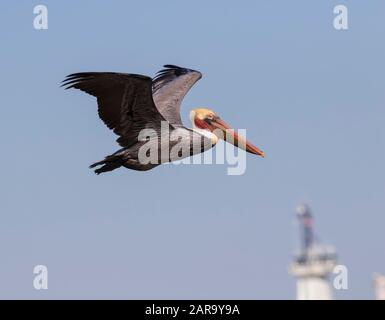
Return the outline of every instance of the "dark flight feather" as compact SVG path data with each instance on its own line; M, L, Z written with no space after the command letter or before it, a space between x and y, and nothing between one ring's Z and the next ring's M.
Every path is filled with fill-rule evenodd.
M62 86L67 89L74 88L81 90L96 97L98 104L98 112L100 117L107 126L120 136L117 140L121 146L127 147L137 142L137 138L141 129L148 128L158 129L160 126L160 122L165 120L159 112L154 103L152 96L152 82L151 78L141 75L120 73L104 72L84 72L69 75L63 82Z

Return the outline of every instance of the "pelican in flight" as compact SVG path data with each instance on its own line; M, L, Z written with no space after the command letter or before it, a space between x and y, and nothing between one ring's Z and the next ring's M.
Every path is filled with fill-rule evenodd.
M97 98L99 116L109 129L119 136L117 141L122 148L116 152L93 164L89 168L95 168L96 174L113 170L122 166L131 169L143 171L151 169L163 163L170 162L200 153L213 147L220 138L248 152L264 157L264 153L254 145L238 135L213 111L206 108L193 109L190 113L191 129L183 126L180 115L180 109L183 98L190 89L202 76L201 72L172 65L165 65L163 70L159 71L153 80L147 76L135 74L104 72L90 72L76 73L68 75L61 85L67 89L74 88L79 89ZM149 157L148 151L156 151Z

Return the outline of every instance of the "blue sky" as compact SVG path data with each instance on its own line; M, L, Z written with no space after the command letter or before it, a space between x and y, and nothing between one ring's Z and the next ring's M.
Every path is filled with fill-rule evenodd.
M334 292L337 298L373 298L372 272L385 272L385 172L385 115L384 64L385 2L379 1L304 1L183 1L65 1L4 1L0 4L1 60L0 142L2 147L0 201L0 298L201 298L290 299L295 297L295 282L286 271L297 242L294 209L299 202L308 202L316 217L316 227L321 239L336 246L340 262L349 269L349 290ZM145 173L121 169L98 177L88 168L89 164L118 149L114 136L97 117L95 99L80 92L63 90L58 84L67 74L82 71L119 71L152 75L168 63L200 70L204 75L184 100L182 116L187 126L189 110L199 106L212 108L234 127L247 129L248 138L266 152L265 160L248 154L246 174L239 176L228 176L224 165L188 166L162 166ZM333 7L338 4L347 5L349 12L349 30L339 32L333 28ZM33 28L33 9L38 3L48 6L49 30L38 31ZM49 272L49 290L33 289L33 267L38 264L47 265Z

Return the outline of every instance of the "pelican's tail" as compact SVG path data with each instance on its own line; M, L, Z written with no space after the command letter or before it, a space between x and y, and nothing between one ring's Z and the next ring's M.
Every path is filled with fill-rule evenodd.
M100 173L105 172L111 171L120 167L123 165L124 161L122 154L116 153L106 157L105 159L94 163L89 166L89 168L94 168L98 166L102 166L101 167L94 170L95 173L99 175Z

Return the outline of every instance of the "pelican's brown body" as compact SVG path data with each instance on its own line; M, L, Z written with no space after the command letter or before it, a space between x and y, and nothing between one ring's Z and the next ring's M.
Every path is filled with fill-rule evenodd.
M170 135L156 137L152 140L138 141L129 147L122 148L113 154L108 156L104 160L95 163L90 166L92 168L100 165L104 165L99 169L94 170L98 174L106 171L110 171L121 166L130 169L141 171L147 171L161 164L179 160L205 151L212 148L213 144L211 140L203 135L186 128L175 128L172 130L178 130L178 135L184 136L184 141L190 144L188 151L184 154L181 153L175 154L171 152L178 142L170 139ZM157 158L155 163L144 163L139 161L138 153L141 147L147 146L151 146L151 144L157 145L155 147L158 151ZM168 152L164 152L163 142L168 140L167 146Z

